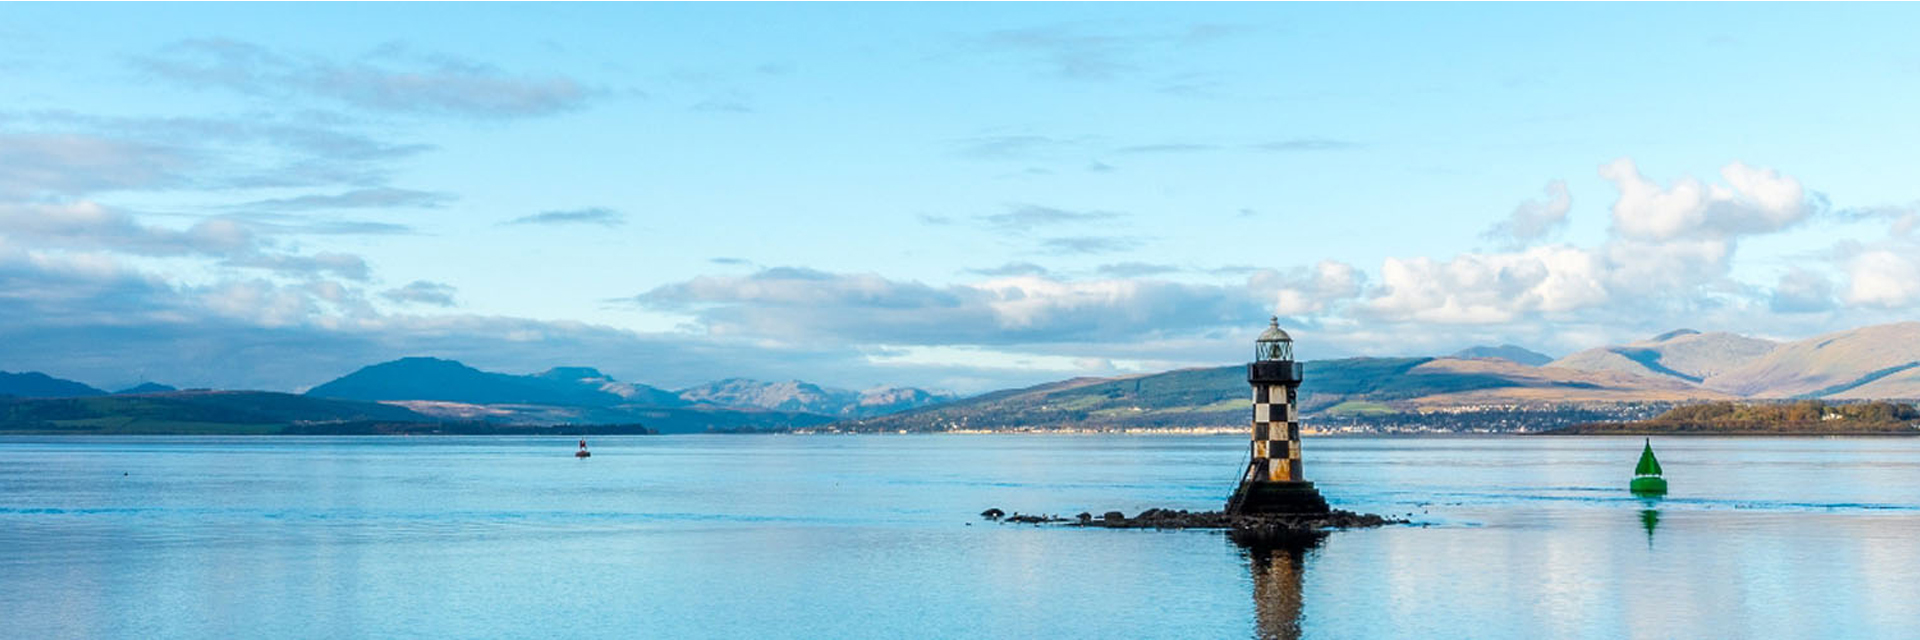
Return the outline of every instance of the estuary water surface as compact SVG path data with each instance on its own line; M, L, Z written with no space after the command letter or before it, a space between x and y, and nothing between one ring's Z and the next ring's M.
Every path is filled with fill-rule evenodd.
M975 515L985 508L1054 513L1219 508L1244 458L1244 440L1232 436L668 436L592 438L594 457L576 461L566 438L0 438L0 634L9 637L660 637L1076 637L1891 638L1920 636L1920 439L1655 439L1673 493L1646 503L1623 492L1642 441L1623 438L1308 438L1305 470L1337 507L1412 517L1419 525L1336 533L1306 552L1248 553L1217 532L1096 530L988 524Z

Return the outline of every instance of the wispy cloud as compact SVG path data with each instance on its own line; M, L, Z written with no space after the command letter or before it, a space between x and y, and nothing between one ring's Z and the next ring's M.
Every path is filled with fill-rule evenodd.
M1028 134L991 134L949 141L955 155L978 160L1060 161L1087 162L1089 170L1105 171L1113 168L1097 160L1085 159L1109 154L1134 155L1226 152L1291 153L1326 152L1361 148L1361 143L1329 137L1302 137L1265 140L1165 140L1156 142L1124 143L1096 136L1071 136Z
M431 149L431 145L395 141L358 131L356 124L323 114L304 113L284 119L267 115L243 118L193 117L110 117L63 111L40 111L0 115L12 128L28 130L0 137L0 198L31 188L35 194L81 195L105 191L253 188L334 188L369 189L385 187L392 164Z
M21 198L54 195L68 196L115 190L165 188L187 183L186 172L200 163L186 150L148 142L79 133L53 132L0 134L0 198Z
M391 289L381 293L382 297L396 302L444 307L451 307L457 305L454 296L456 292L455 287L446 284L422 280L416 280L402 287Z
M1103 276L1126 278L1160 275L1182 271L1179 267L1173 265L1138 262L1123 262L1100 265L1095 271Z
M1130 154L1181 153L1218 150L1218 145L1199 143L1159 143L1155 144L1136 145L1120 147L1113 150L1115 153Z
M1123 213L1094 210L1077 211L1037 205L1013 205L1008 211L1002 213L979 216L975 218L995 229L1003 231L1027 231L1037 227L1066 224L1110 221L1126 217Z
M400 46L389 45L352 61L329 60L318 56L279 52L253 43L222 39L198 39L178 42L133 60L144 71L192 86L220 88L269 98L314 97L373 111L473 116L493 118L549 115L582 107L598 92L567 76L556 74L513 74L480 61L443 54L419 54Z
M1094 140L1088 137L1061 137L1027 134L989 134L958 139L950 142L955 154L964 157L978 159L1021 159L1067 152L1080 153Z
M1133 250L1141 246L1143 242L1136 238L1116 236L1068 236L1048 238L1041 240L1041 246L1044 251L1055 254L1082 254L1087 255L1121 253Z
M966 272L981 275L998 277L1005 276L1042 276L1049 275L1050 271L1042 266L1029 262L1010 262L995 267L966 269Z
M726 114L748 114L756 111L751 98L743 91L731 90L713 94L693 104L691 110L698 112Z
M355 281L365 281L370 279L371 270L363 258L354 255L334 252L324 252L311 255L257 253L232 256L223 261L226 266L267 270L287 275L312 276L328 274Z
M145 223L131 212L89 201L67 203L0 203L0 238L31 241L36 247L107 251L146 256L186 256L193 255L224 256L255 251L258 245L257 237L246 225L229 219L206 219L182 230Z
M242 221L250 228L266 234L287 235L408 235L418 233L414 227L407 224L365 220L335 220L315 219L311 216L273 213L245 213L226 216L230 219Z
M385 187L379 187L327 194L313 194L284 198L253 201L231 206L236 209L295 211L368 208L438 208L455 199L451 194Z
M1548 235L1565 227L1572 204L1569 190L1565 181L1556 179L1546 186L1547 198L1543 200L1530 200L1522 202L1507 218L1493 225L1482 236L1502 243L1511 247L1523 246Z
M617 211L600 207L592 207L580 209L547 211L520 217L503 223L510 225L573 225L578 224L608 226L618 226L625 223L625 216Z
M1326 138L1315 138L1309 137L1267 141L1248 145L1253 149L1270 152L1293 152L1328 151L1352 149L1360 147L1359 143L1345 140Z
M1194 47L1204 46L1251 32L1252 27L1235 24L1202 24L1144 29L1119 29L1104 25L1081 23L1061 23L996 30L965 38L959 42L960 48L968 53L1009 56L1031 66L1038 74L1075 81L1105 81L1134 75L1154 67L1158 61L1183 59L1182 53Z
M1072 80L1107 80L1137 70L1134 59L1142 45L1150 42L1136 35L1094 32L1076 25L1048 25L989 32L964 41L963 45L977 51L1010 53L1020 57L1048 75Z

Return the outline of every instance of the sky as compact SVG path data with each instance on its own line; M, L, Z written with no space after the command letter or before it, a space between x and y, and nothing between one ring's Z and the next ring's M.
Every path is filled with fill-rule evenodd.
M670 389L733 376L854 387L911 385L969 393L1085 375L1116 375L1243 361L1270 314L1294 335L1301 359L1438 354L1510 342L1555 356L1684 328L1790 339L1914 317L1920 301L1920 46L1910 36L1920 8L1910 4L318 4L9 4L0 5L0 370L35 370L111 388L148 380L179 386L300 391L374 362L423 354L518 374L571 364Z

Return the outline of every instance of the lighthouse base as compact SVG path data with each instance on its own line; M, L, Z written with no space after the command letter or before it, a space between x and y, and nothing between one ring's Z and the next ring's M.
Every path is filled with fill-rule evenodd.
M1269 481L1249 481L1242 483L1229 501L1226 511L1229 515L1313 515L1329 513L1330 509L1328 504L1310 481L1273 482Z

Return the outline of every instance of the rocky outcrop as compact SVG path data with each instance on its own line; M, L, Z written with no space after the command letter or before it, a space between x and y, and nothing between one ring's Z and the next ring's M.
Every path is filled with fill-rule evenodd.
M1049 515L1026 515L1015 513L1009 516L1001 509L993 508L982 512L982 517L992 521L1029 524L1060 523L1069 526L1126 529L1225 529L1231 539L1244 546L1288 546L1313 542L1334 530L1377 527L1393 524L1408 524L1407 520L1335 509L1326 513L1305 515L1232 515L1218 511L1195 512L1183 510L1149 509L1130 518L1118 511L1109 511L1099 517L1084 512L1072 519Z

